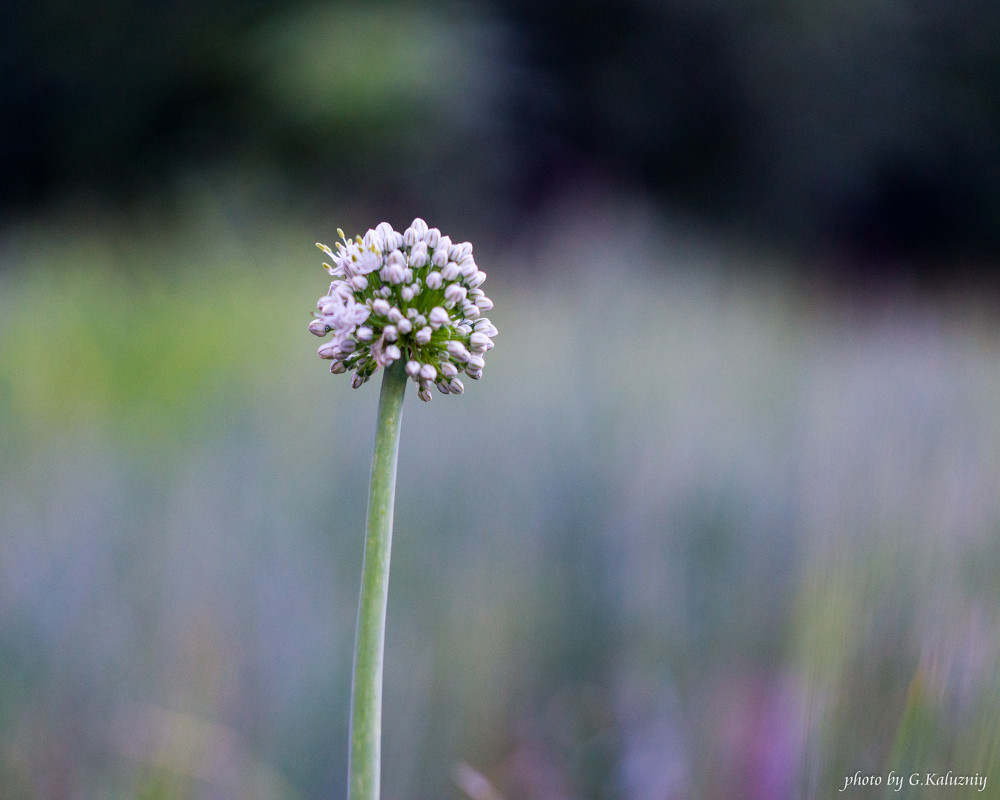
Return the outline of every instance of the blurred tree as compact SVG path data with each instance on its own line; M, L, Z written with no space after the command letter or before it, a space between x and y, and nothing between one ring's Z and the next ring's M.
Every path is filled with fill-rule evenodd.
M525 171L529 196L554 190L583 165L647 187L676 206L798 248L825 248L866 261L994 253L1000 242L1000 108L994 88L1000 78L1000 6L981 0L958 7L917 0L900 3L763 0L742 4L668 0L609 5L597 2L506 0L504 8L524 35L524 56L545 89L523 91L514 105L527 135L546 144L531 151Z
M219 162L247 173L272 166L308 199L348 181L380 200L417 201L427 214L454 206L496 225L590 180L649 191L675 209L801 252L825 251L879 269L962 256L993 256L1000 245L1000 43L1000 5L984 0L954 6L923 0L848 2L804 0L629 0L625 2L497 0L490 6L446 1L312 4L230 0L117 3L113 8L67 1L39 4L10 0L0 38L0 175L0 208L30 207L68 190L84 188L113 196L152 189L188 167Z
M43 4L11 0L4 7L5 24L0 27L0 114L5 121L0 131L0 207L21 207L39 202L59 192L85 188L116 194L146 188L185 160L217 156L235 127L234 105L241 89L224 70L224 57L235 38L281 6L276 0L215 0L211 2L126 0L109 5L60 0Z

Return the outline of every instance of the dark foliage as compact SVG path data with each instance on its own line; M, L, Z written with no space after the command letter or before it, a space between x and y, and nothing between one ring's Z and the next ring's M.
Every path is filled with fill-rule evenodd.
M486 13L509 28L506 72L477 146L427 158L461 173L473 201L489 198L490 214L518 213L591 179L649 190L677 211L797 252L825 252L879 270L920 269L920 263L989 263L1000 245L1000 152L1000 5L981 0L955 6L923 0L883 4L758 0L746 3L634 0L623 2L503 0ZM239 167L270 163L295 180L312 172L329 176L338 130L321 139L324 153L289 135L233 61L241 38L261 21L290 9L274 0L193 2L39 3L10 0L0 35L0 209L26 209L67 191L85 190L116 197L149 191L185 166L223 159ZM364 170L374 187L392 182L378 167L400 163L400 153L380 153L377 141ZM454 137L424 136L425 147L455 148ZM503 171L479 149L503 151ZM442 192L424 180L421 192Z

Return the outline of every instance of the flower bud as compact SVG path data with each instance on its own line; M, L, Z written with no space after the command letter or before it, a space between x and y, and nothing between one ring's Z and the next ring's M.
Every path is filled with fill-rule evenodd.
M478 268L471 254L458 262L459 269L462 276L468 279L475 275L478 270Z
M388 264L381 270L380 275L383 281L397 285L403 283L405 278L405 267L398 264Z
M445 300L451 304L454 305L465 300L467 291L465 288L458 284L453 283L446 288L444 294Z
M464 242L452 245L450 249L449 256L453 261L459 261L466 256L471 254L473 248L470 242Z
M429 230L427 224L423 219L418 217L413 220L410 227L414 232L418 240L423 240Z
M412 248L407 260L410 266L418 268L427 265L428 259L427 243L423 241L418 241Z
M394 249L398 249L402 247L404 243L403 240L403 236L400 232L393 231L392 234L386 236L386 246L385 250L388 251Z
M339 350L338 342L331 341L325 342L318 347L318 356L322 359L333 359L335 356L335 352Z
M429 321L432 328L437 329L446 324L450 318L447 311L443 308L439 306L435 306L431 311L429 315Z
M464 344L456 340L451 340L446 343L446 348L451 355L457 360L464 363L469 359L470 355Z

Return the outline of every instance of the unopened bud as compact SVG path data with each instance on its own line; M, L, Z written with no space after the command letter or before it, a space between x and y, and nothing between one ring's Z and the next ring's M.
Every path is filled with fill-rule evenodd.
M450 318L447 311L443 307L437 306L430 311L429 320L431 327L435 329L439 328L443 325L447 324Z

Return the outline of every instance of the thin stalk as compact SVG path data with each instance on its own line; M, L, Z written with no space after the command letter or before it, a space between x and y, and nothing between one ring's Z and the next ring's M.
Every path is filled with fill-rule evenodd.
M348 769L349 800L378 800L380 793L380 761L383 658L397 459L403 400L407 379L402 358L385 370L380 395L374 453L373 457L355 653L351 708L351 739Z

